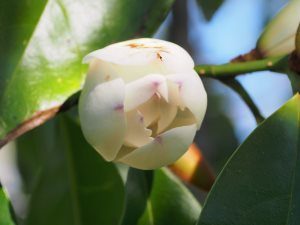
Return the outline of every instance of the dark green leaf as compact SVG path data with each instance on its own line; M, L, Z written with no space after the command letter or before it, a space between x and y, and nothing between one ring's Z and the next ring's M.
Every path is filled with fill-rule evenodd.
M12 225L16 224L14 223L12 218L10 212L9 202L3 189L0 183L0 224L3 225Z
M224 0L197 0L198 4L199 4L203 11L203 13L206 19L210 20L213 16L214 14L222 4Z
M300 161L299 134L300 98L299 93L280 109L261 124L238 149L233 155L219 176L204 206L199 220L198 225L280 225L286 224L293 225L299 224L300 219Z
M122 225L133 225L137 224L138 220L141 216L146 208L147 200L150 194L153 176L153 171L144 171L132 168L130 168L127 178L126 185L126 206L123 220Z
M119 224L123 211L124 197L124 186L120 176L113 163L105 162L96 151L89 146L85 141L80 130L79 125L67 118L58 118L20 138L18 144L18 151L26 151L28 147L35 148L41 152L40 162L32 162L40 165L41 171L39 177L35 182L35 187L32 192L28 216L25 224L30 225L80 225L103 224L115 225ZM25 144L31 141L31 145Z
M300 54L300 26L298 26L298 27L295 40L296 52L296 53L299 58Z
M195 224L200 212L200 205L182 183L172 174L166 169L156 170L153 175L152 171L143 171L131 168L129 171L126 186L126 209L122 225L137 225L135 224L144 225L163 225L167 224L178 225L185 224L183 225Z
M165 17L174 0L84 0L76 0L72 1L66 0L41 1L35 0L12 0L1 3L0 38L0 46L0 140L19 125L24 125L7 138L11 139L23 133L47 119L57 112L57 108L71 95L80 89L83 81L87 66L81 63L83 56L93 50L98 49L110 43L139 36L148 36L153 33Z

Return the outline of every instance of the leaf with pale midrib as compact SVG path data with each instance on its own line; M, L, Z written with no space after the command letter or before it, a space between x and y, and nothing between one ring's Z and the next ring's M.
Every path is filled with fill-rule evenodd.
M41 1L33 0L4 1L1 5L0 36L1 40L0 49L0 75L0 146L5 143L3 139L18 126L25 123L25 127L8 138L10 139L38 125L37 119L43 117L42 123L57 111L52 111L48 114L42 114L61 105L65 100L80 89L84 79L87 66L82 64L82 58L89 52L111 43L139 36L150 36L163 21L174 0L87 0L83 1L77 0L72 1L66 0ZM36 119L30 122L31 117Z

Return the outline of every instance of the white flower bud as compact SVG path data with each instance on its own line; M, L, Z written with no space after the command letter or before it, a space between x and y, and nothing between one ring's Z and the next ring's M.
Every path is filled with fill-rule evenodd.
M84 58L84 62L90 62L90 68L81 95L79 105L79 113L82 130L86 139L107 161L118 161L140 169L153 169L173 163L186 152L202 122L207 107L207 96L200 78L194 70L194 63L191 57L183 48L170 42L154 39L143 38L117 43L91 53Z
M263 56L267 57L274 56L278 56L291 53L295 48L295 38L297 29L299 25L300 19L300 0L290 0L287 4L271 21L267 26L261 35L257 43L257 47Z

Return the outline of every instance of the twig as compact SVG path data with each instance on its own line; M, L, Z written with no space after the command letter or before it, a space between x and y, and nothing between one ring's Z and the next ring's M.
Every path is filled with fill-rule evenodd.
M260 71L266 71L266 70L278 72L282 71L287 68L288 62L288 56L279 56L281 57L276 57L259 60L251 61L236 63L230 63L219 65L199 65L195 67L196 72L201 76L204 77L218 78L217 79L224 77L234 77L238 75Z
M260 111L254 102L251 97L248 93L240 83L239 81L234 78L232 79L221 79L220 81L231 88L237 93L238 93L247 105L253 114L256 120L257 124L261 123L264 119L265 118L261 115Z

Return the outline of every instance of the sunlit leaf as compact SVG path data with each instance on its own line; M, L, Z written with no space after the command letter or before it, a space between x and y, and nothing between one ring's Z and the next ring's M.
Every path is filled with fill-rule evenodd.
M174 0L84 0L55 0L51 1L41 0L13 0L1 3L0 38L0 75L0 146L11 139L42 123L57 112L59 106L71 95L80 89L83 82L87 66L81 63L83 56L93 50L98 49L110 43L139 36L148 36L152 34L163 20ZM12 131L18 126L18 131L6 137L7 133Z
M299 133L300 97L298 93L280 109L262 123L255 130L233 155L219 176L204 206L199 220L198 225L247 225L251 224L262 225L270 224L275 225L290 224L298 224L300 216L300 177L299 142L300 138Z
M15 224L12 219L10 212L9 206L9 202L5 193L0 183L0 224L3 225L15 225Z

